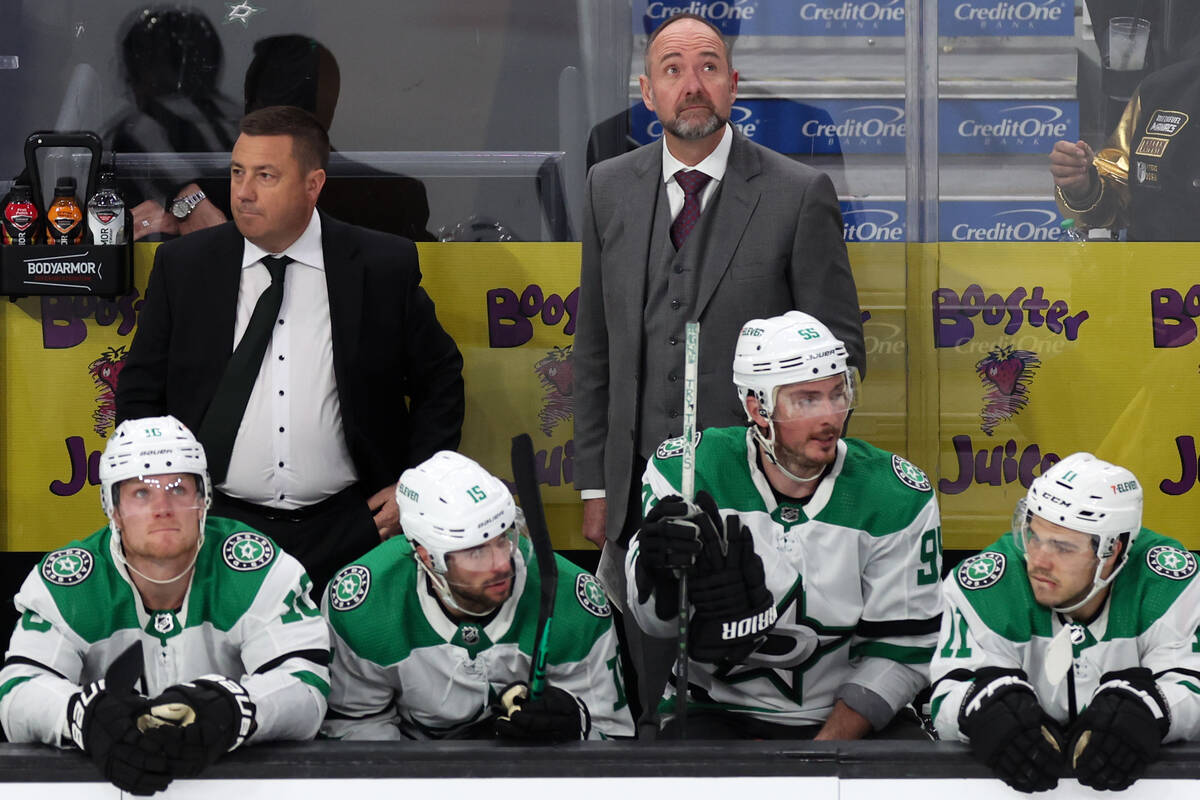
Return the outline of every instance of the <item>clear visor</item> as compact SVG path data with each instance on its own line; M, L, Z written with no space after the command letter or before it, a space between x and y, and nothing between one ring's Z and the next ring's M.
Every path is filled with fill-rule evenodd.
M1090 563L1096 561L1099 539L1094 535L1063 528L1038 518L1036 524L1034 515L1027 510L1026 500L1022 499L1018 503L1014 514L1012 530L1017 547L1025 557L1049 556L1061 562L1078 563ZM1035 531L1035 524L1042 532Z
M118 501L116 505L121 515L126 518L167 512L174 513L204 510L205 502L196 477L190 474L147 476L122 481L117 488Z
M515 526L507 532L492 540L471 548L447 553L445 559L448 567L452 566L471 571L477 572L500 568L508 563L515 551L517 531Z
M856 406L859 395L859 382L857 369L850 368L844 373L817 380L790 384L775 388L774 408L771 416L772 420L782 422L821 416L845 415Z

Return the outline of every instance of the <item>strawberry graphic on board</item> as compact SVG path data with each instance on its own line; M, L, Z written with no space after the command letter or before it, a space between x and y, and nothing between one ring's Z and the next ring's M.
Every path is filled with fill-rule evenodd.
M1027 350L1018 350L1006 345L996 347L977 363L975 367L985 390L983 408L981 412L981 430L990 437L999 423L1011 419L1027 406L1029 399L1029 388L1034 372L1041 364L1035 353Z

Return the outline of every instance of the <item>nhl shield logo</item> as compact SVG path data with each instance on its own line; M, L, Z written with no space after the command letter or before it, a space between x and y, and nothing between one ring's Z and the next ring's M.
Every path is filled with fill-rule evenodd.
M271 561L275 553L274 547L268 539L258 534L246 531L234 534L225 541L222 552L224 560L232 569L239 571L250 571L257 570Z
M170 632L174 629L175 625L174 619L172 614L168 612L158 612L153 622L154 629L161 634L166 634Z
M780 506L780 518L782 522L789 524L793 524L799 521L800 517L800 509L794 506L786 505Z
M346 611L361 605L368 593L370 587L371 577L370 571L365 567L360 565L351 565L338 573L329 585L329 597L332 608L337 611Z
M462 641L468 645L473 645L479 642L480 638L480 632L478 627L474 625L464 625L461 629L461 633Z
M998 582L1004 573L1006 560L1004 554L993 552L982 552L967 559L959 566L957 575L959 583L964 589L973 590L985 588Z
M94 560L92 554L83 548L71 547L50 554L46 559L42 567L42 575L48 582L61 586L71 586L79 584L91 574L94 564Z
M1159 575L1174 580L1185 580L1193 575L1197 569L1197 561L1194 555L1190 552L1166 545L1160 545L1151 548L1147 553L1147 564L1152 571Z
M581 606L587 611L597 617L610 617L612 613L606 594L596 578L590 574L582 573L576 579L576 595Z

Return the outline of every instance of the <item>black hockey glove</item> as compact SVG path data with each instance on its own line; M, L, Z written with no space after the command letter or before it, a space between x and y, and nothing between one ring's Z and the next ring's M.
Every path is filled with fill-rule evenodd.
M524 741L557 742L585 740L591 731L590 714L585 703L579 698L559 688L547 685L540 699L530 701L528 685L523 682L514 682L504 688L500 698L502 707L496 710L501 714L495 721L495 732L501 738Z
M1127 788L1143 774L1147 765L1157 759L1162 740L1170 728L1169 708L1148 668L1131 668L1104 674L1097 690L1086 709L1077 718L1070 731L1070 753L1075 774L1080 783L1098 790L1119 790Z
M958 720L960 728L969 738L973 754L1008 785L1022 792L1045 791L1056 787L1063 758L1061 739L1057 724L1043 711L1023 670L986 667L976 671L973 685L963 701Z
M167 689L157 697L149 701L149 711L138 720L138 727L145 731L144 736L166 752L170 772L177 777L195 777L225 753L237 748L258 728L255 719L256 708L245 689L236 681L216 675L208 675Z
M694 660L710 663L741 663L764 640L768 630L774 625L777 615L772 596L766 587L762 560L754 549L753 538L748 528L741 524L738 515L731 515L720 523L724 534L719 537L715 525L702 530L703 551L694 574L689 580L689 598L694 607L694 615L690 625L689 654ZM712 515L720 522L713 504ZM710 505L711 499L704 495Z
M646 515L638 535L638 554L635 569L635 579L639 602L645 603L653 590L655 594L655 613L661 619L666 620L678 616L678 587L677 570L690 571L701 551L701 526L713 526L708 515L686 505L678 495L663 497Z
M74 743L90 757L104 777L120 789L136 795L150 795L167 788L171 780L164 754L151 742L146 741L137 729L137 718L149 708L148 701L132 689L143 672L141 643L135 643L111 664L104 679L91 683L69 699L67 710L70 736Z

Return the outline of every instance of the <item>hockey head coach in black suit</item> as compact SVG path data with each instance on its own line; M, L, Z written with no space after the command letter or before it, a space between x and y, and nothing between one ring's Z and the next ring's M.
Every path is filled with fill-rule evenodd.
M239 519L267 533L306 566L318 590L336 569L400 530L393 486L399 474L440 450L458 447L465 405L461 354L436 319L433 303L421 287L417 250L411 240L350 225L314 210L324 182L329 150L328 133L310 113L294 107L273 105L244 116L231 158L231 205L234 221L163 244L157 251L135 335L117 390L117 420L171 414L197 433L208 454L216 492L212 513Z

